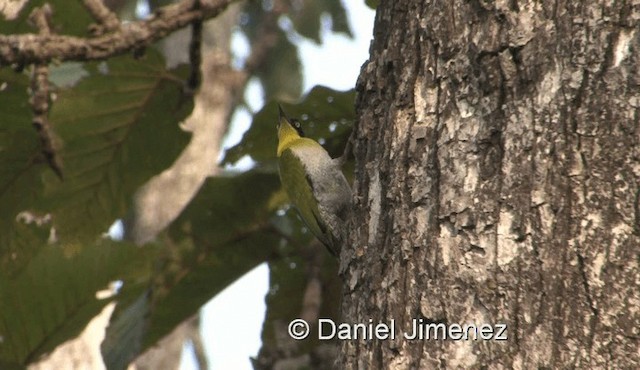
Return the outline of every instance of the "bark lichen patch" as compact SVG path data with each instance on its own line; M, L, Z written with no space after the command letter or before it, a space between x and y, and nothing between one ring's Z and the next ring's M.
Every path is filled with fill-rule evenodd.
M419 206L412 210L414 225L416 235L420 235L421 236L426 234L430 226L428 222L428 218L429 212L428 208L423 206ZM414 245L414 247L420 247L420 245Z
M545 73L544 77L540 80L539 86L537 90L537 94L534 99L537 106L542 107L546 107L550 102L556 98L556 95L562 86L561 81L562 72L559 65L555 62L555 68L551 68Z
M615 43L614 50L614 57L613 66L618 67L623 60L626 59L630 52L630 45L633 38L635 34L635 30L628 30L622 29Z
M516 258L519 252L519 247L517 242L515 241L516 237L512 232L513 228L514 216L512 212L501 210L498 222L497 229L497 264L500 266L505 266L507 265Z
M444 266L448 266L451 260L452 248L453 241L452 240L453 235L449 227L445 224L441 222L440 227L439 241L438 244L440 246L442 262L443 262Z
M457 369L472 368L476 363L478 359L477 355L474 352L474 346L472 345L472 341L466 340L464 341L454 341L450 342L449 347L448 356L449 360L448 365L451 368Z
M437 107L438 93L438 89L436 86L430 87L423 83L419 83L417 82L414 87L415 120L418 122L427 121L429 117L434 115Z

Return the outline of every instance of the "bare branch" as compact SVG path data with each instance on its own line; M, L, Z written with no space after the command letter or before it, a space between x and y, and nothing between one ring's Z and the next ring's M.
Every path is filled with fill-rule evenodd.
M48 118L49 104L49 90L48 77L49 71L47 62L40 62L35 64L33 71L31 82L31 92L30 103L34 114L32 123L40 138L42 148L42 152L52 170L62 179L63 178L62 167L62 162L57 152L54 144L55 140ZM30 16L29 20L38 28L40 35L47 36L51 34L49 22L51 15L51 8L46 2L42 7L34 9Z
M196 359L196 363L198 364L198 369L207 369L209 368L207 355L206 354L203 341L203 337L200 330L201 326L201 317L198 313L188 320L188 324L190 328L188 331L188 337L191 341Z
M141 49L177 30L197 20L203 20L215 17L223 11L233 0L219 0L201 1L199 10L194 10L193 1L183 0L178 3L165 6L157 10L150 19L124 24L115 31L95 38L84 38L69 36L24 34L20 35L0 35L0 66L15 64L29 64L47 62L52 60L63 61L78 61L99 60L122 54L135 49Z
M49 35L51 34L49 22L52 14L52 10L49 4L45 3L42 7L37 8L33 10L29 17L29 22L38 29L40 35Z
M251 46L251 53L245 62L244 69L245 73L248 75L252 74L266 58L271 49L276 45L279 37L278 30L278 18L283 14L284 10L281 2L277 1L271 11L265 15L263 22L259 26L258 36Z
M96 35L100 35L106 31L109 32L117 30L120 26L120 22L115 13L105 6L102 0L83 0L84 5L91 14L98 24L92 27L92 32Z
M323 284L321 274L323 266L323 262L325 251L323 246L318 245L321 243L312 243L313 249L310 249L311 254L307 256L308 263L307 268L307 283L303 297L300 318L301 318L308 322L315 322L319 316L323 299L322 288Z
M188 92L193 93L197 90L201 82L202 78L201 68L202 60L201 46L202 42L202 20L197 20L192 23L192 31L189 49L189 57L191 68L191 72L187 82L186 88ZM194 4L194 10L198 10L200 7L200 1L196 0Z

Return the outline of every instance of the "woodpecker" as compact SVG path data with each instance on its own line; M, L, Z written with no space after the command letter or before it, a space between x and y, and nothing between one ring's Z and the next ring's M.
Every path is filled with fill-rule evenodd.
M332 255L339 257L341 244L345 237L346 220L351 208L351 189L340 167L339 159L332 159L326 150L315 140L305 137L299 121L287 118L281 107L279 109L277 154L280 178L283 187L309 229L327 248Z

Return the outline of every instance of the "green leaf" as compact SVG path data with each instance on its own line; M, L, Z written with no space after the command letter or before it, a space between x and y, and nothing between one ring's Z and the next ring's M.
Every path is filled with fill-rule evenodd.
M208 180L194 200L171 227L173 238L189 235L195 249L185 261L189 268L189 274L167 295L162 304L155 307L152 317L151 330L147 339L150 343L167 332L175 325L193 314L199 307L226 287L272 255L277 253L281 236L274 231L270 220L274 211L281 205L282 197L278 194L280 185L276 175L252 171L233 177L219 177Z
M354 106L355 92L351 90L342 92L322 86L315 86L300 103L294 105L290 104L282 104L286 114L291 118L296 117L301 120L305 135L314 139L324 141L324 146L333 157L341 156L349 131L355 118ZM263 165L275 168L277 139L276 125L278 118L277 103L269 103L264 106L262 110L255 114L250 128L245 134L241 142L227 151L223 163L233 163L246 155Z
M140 275L149 273L150 263L149 253L154 253L154 249L149 246L142 249L131 244L102 240L92 245L82 248L72 245L42 245L37 256L15 277L0 276L0 335L2 342L0 349L0 364L25 365L65 341L76 336L109 300L98 300L95 292L106 288L110 282L119 279L124 280L125 286L140 279Z
M192 110L192 99L183 96L182 89L186 68L171 72L166 71L162 57L152 50L148 50L145 59L138 60L125 56L112 59L108 62L92 63L85 65L91 76L83 79L72 88L59 91L53 104L50 119L63 143L61 154L63 160L65 180L61 182L51 174L45 177L46 202L43 209L53 213L53 222L62 240L92 240L107 229L110 223L124 215L129 200L136 189L151 177L169 166L176 158L187 143L188 135L179 129L179 124Z
M376 10L380 2L380 0L365 0L365 4L370 8L374 10Z
M277 175L254 170L235 175L223 175L208 179L194 199L173 224L170 230L173 239L181 239L187 236L193 238L195 243L202 248L211 248L216 249L218 244L223 245L232 242L243 235L246 230L252 230L262 227L266 227L273 212L280 207L282 199L279 197L280 183Z
M126 369L131 361L142 352L142 344L143 336L147 328L147 322L146 317L149 312L150 297L147 290L136 298L134 302L127 306L116 318L112 314L112 319L107 330L105 338L101 344L101 350L104 362L107 366L107 368L113 370Z
M332 24L332 31L337 32L341 32L352 38L352 36L345 10L340 0L327 0L323 1L311 0L304 0L300 1L289 1L289 11L288 15L291 19L296 30L300 35L313 40L320 45L321 41L321 26L323 21L323 17L328 17Z
M18 268L19 261L24 261L29 253L22 247L29 247L30 243L23 240L30 239L16 229L19 227L16 217L19 212L29 209L41 193L43 187L41 177L41 173L44 168L39 139L31 124L31 111L29 107L27 94L28 80L26 76L3 68L0 72L0 125L0 266L4 270Z
M303 341L295 342L295 347L285 344L276 329L283 323L287 324L301 315L304 310L303 306L306 290L311 279L317 279L321 287L319 301L318 317L334 319L335 322L339 316L341 297L342 283L339 278L336 261L323 251L307 251L307 253L301 253L293 257L270 262L269 266L270 274L270 288L266 299L267 311L263 325L261 355L270 358L277 357L282 347L286 347L295 352L289 357L299 357L305 354L310 354L318 346L327 342L318 340L317 327L311 322L311 335ZM317 253L324 253L320 262L301 258L302 255L317 257ZM325 248L319 243L313 243L307 248ZM318 276L311 276L310 271L318 271Z
M207 180L195 198L172 225L169 230L170 246L161 260L155 263L161 268L154 276L150 294L136 297L119 308L107 332L107 338L101 348L108 368L120 369L141 351L153 344L194 313L204 304L233 282L258 265L279 253L281 237L271 225L271 218L275 210L281 205L284 198L279 190L279 181L276 175L252 171L237 176L229 177L218 177ZM123 330L129 323L146 321L145 328L138 327L134 330ZM123 348L120 343L128 343Z
M0 279L5 278L10 278L21 272L28 264L35 255L37 255L46 244L50 233L50 226L47 222L40 225L37 224L46 219L41 217L38 221L33 220L27 223L22 220L12 219L8 229L0 238ZM36 215L30 215L25 217L34 216Z
M268 49L263 61L256 69L255 74L259 79L263 87L265 100L291 101L299 98L302 92L302 66L297 47L281 29L277 27L277 42ZM287 1L288 16L299 34L320 43L320 30L323 17L327 17L331 22L333 32L342 32L352 37L348 23L346 12L340 0L317 1L313 0L303 0L301 1ZM245 4L242 25L242 29L251 43L263 37L265 23L273 22L273 14L265 10L265 3L258 1L250 1ZM294 35L290 32L290 37Z
M56 34L74 35L78 36L87 34L88 26L94 22L81 1L57 0L29 0L20 11L16 18L12 20L7 20L0 14L0 34L7 34L32 33L38 33L38 30L28 22L29 15L37 7L41 7L44 3L49 3L53 11L52 22L52 29Z
M341 0L333 0L325 2L332 20L332 31L338 33L343 33L352 38L353 34L351 28L349 24L346 10L343 5Z
M26 74L22 73L17 73L7 68L0 68L0 96L3 104L0 104L0 132L7 133L11 133L19 130L32 131L31 122L31 109L28 102L29 97L28 92L29 84L29 80ZM36 136L34 131L34 138Z
M297 32L301 35L314 41L319 44L321 43L320 33L321 21L321 17L325 8L323 4L325 2L310 0L305 0L290 5L289 17L290 17Z
M274 24L274 15L263 8L264 3L260 1L247 1L244 6L240 24L242 30L250 43L263 42L265 27L269 27L269 31L278 34L273 46L268 47L261 63L256 67L255 74L262 85L266 99L297 99L302 92L302 65L298 53L297 46L290 42L283 31Z
M299 98L302 92L302 66L297 47L288 40L282 31L278 30L279 37L277 43L270 49L265 58L264 62L259 65L255 72L263 87L264 93L266 99L282 100L293 100Z

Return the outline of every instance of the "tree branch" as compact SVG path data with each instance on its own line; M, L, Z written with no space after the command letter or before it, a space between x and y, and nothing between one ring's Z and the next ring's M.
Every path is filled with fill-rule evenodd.
M31 92L30 103L33 113L32 123L40 138L42 148L42 152L52 170L62 179L63 177L62 166L62 162L56 151L54 143L54 135L48 120L49 102L49 87L48 80L49 70L46 62L39 62L34 65L31 81ZM46 3L41 7L34 9L30 16L29 20L37 27L41 36L48 36L51 34L49 22L51 15L51 7Z
M131 50L143 48L173 32L195 21L213 18L222 12L233 0L220 0L200 1L199 9L194 9L194 1L184 0L178 3L165 6L157 10L150 19L124 24L113 32L93 38L85 38L69 36L25 34L19 35L0 35L0 67L13 64L24 64L47 63L53 60L60 61L78 61L99 60L126 53Z
M115 13L114 13L107 7L105 5L102 0L83 0L84 5L98 23L91 28L91 30L94 35L98 35L102 34L106 31L116 31L120 26L120 22Z
M190 46L189 44L189 57L191 68L190 75L188 79L186 88L188 92L193 93L199 88L202 78L201 68L202 60L202 53L201 49L202 39L202 30L203 26L201 20L197 20L192 23ZM195 0L194 5L194 10L200 9L200 0Z
M275 1L272 10L265 14L263 21L259 26L258 36L251 45L251 53L245 61L244 70L247 76L253 74L258 67L262 64L271 50L277 43L279 35L278 34L278 19L284 12L284 6L281 1Z

